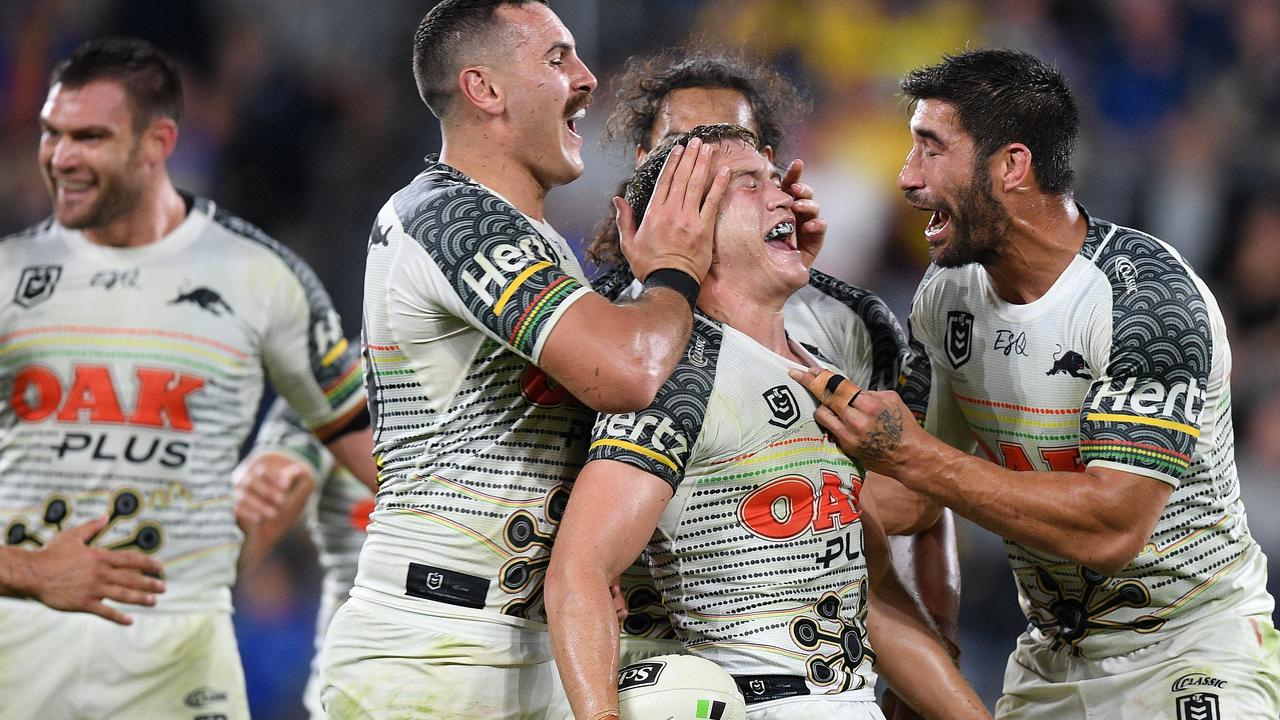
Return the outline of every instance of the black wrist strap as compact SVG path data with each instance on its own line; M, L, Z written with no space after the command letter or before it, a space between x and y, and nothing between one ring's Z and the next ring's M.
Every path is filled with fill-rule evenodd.
M650 273L643 284L645 290L655 287L664 287L674 290L683 296L689 303L691 310L695 307L700 289L699 281L684 271L668 268L662 268Z

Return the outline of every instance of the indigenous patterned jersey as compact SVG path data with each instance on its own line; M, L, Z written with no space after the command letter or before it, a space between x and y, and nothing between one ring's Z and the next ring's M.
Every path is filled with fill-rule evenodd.
M302 425L300 418L282 400L276 400L259 430L252 453L270 452L283 453L307 465L317 485L305 510L307 528L317 551L319 563L323 573L321 606L317 623L317 642L321 640L328 621L346 599L355 580L358 558L373 505L373 496L365 485L345 468L338 464L317 437Z
M1092 465L1143 475L1174 489L1144 551L1116 577L1107 577L1068 561L1007 540L1006 545L1032 638L1091 657L1111 656L1137 649L1211 613L1270 614L1272 601L1265 591L1265 558L1249 534L1237 484L1229 382L1231 360L1223 319L1212 294L1175 251L1154 237L1092 218L1082 250L1045 295L1032 303L1014 306L999 299L981 265L929 270L915 296L910 323L914 355L905 378L904 398L932 432L955 446L972 450L975 442L988 459L1015 470L1078 471Z
M370 240L366 272L364 342L380 487L353 595L416 612L488 619L517 625L545 621L541 589L554 532L567 501L568 488L584 460L592 413L536 367L543 345L564 310L590 290L569 245L549 226L524 216L496 194L444 164L435 161L382 208Z
M38 547L59 531L106 513L113 519L94 544L154 553L164 563L167 586L154 611L230 611L229 591L241 536L233 516L230 475L254 420L266 376L309 426L323 435L340 429L364 409L357 353L342 338L340 322L317 278L301 260L257 229L201 200L195 200L186 219L165 238L137 248L102 247L51 221L0 242L0 288L11 294L0 307L0 511L9 544Z
M809 283L790 297L784 307L785 322L788 333L814 355L824 359L861 387L876 390L894 389L907 353L907 343L900 325L884 301L872 292L850 285L817 270L811 270ZM665 609L658 603L646 557L625 572L620 583L630 613L621 627L622 637L669 638L674 636ZM595 282L596 289L610 298L636 297L641 289L625 267L615 267Z
M795 365L732 328L698 315L687 353L650 407L637 413L602 415L595 425L589 460L606 459L631 464L670 484L674 493L649 546L651 570L679 637L689 651L706 657L736 676L786 676L812 693L836 693L874 686L873 653L866 641L867 566L863 551L859 496L864 474L815 423L813 398L786 374Z

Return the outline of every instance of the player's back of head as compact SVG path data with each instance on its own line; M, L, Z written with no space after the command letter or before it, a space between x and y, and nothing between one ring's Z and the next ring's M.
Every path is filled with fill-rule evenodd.
M1031 54L1014 50L975 50L946 56L940 64L911 70L899 83L903 94L914 102L922 100L940 100L951 105L962 128L975 141L977 161L982 162L1008 143L1022 143L1031 150L1033 170L1042 190L1056 194L1070 191L1073 180L1071 160L1078 134L1079 116L1074 98L1061 72Z
M119 83L125 90L133 111L134 128L140 131L157 118L164 117L179 123L182 114L183 96L179 72L173 60L156 46L142 39L117 37L91 40L81 45L56 65L51 74L50 86L59 85L68 88L80 88L93 82L103 80Z
M547 0L442 0L424 16L415 33L413 53L413 70L419 94L423 101L437 118L444 118L457 88L458 73L463 67L476 59L482 52L502 45L492 37L500 25L496 12L502 6L519 6L531 3L547 4Z

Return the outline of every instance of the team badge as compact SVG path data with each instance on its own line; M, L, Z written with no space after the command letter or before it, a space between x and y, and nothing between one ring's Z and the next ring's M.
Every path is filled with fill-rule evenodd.
M1176 698L1177 720L1220 720L1218 695L1210 693L1196 693Z
M973 333L972 333L974 317L971 313L960 311L949 311L945 348L947 356L953 368L957 369L969 361L971 355Z
M53 293L62 271L61 265L42 265L40 266L30 266L23 269L14 296L14 302L25 308L30 308L50 298Z
M785 429L794 424L799 417L798 405L794 395L788 385L780 385L769 389L762 394L773 416L768 422L772 425Z

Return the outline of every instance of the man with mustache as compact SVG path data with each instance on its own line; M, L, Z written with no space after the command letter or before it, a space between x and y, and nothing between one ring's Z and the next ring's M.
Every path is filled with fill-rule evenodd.
M332 717L559 718L567 714L545 629L542 586L550 550L571 483L585 457L592 410L630 411L648 405L683 353L692 324L692 307L710 263L710 233L728 175L712 173L713 147L695 143L668 163L643 227L633 229L627 206L620 207L625 251L646 289L635 302L618 306L591 290L568 244L543 217L544 199L551 189L576 179L583 169L576 123L584 114L597 80L576 53L573 36L544 2L533 0L444 0L425 15L414 38L414 72L423 101L441 121L442 153L381 209L370 239L366 267L363 340L380 484L353 591L331 623L322 656L322 701Z
M1070 161L1078 127L1076 104L1061 74L1031 55L1013 51L971 51L907 74L900 86L915 108L909 125L915 142L898 179L909 203L932 214L925 232L934 262L917 290L909 322L913 354L902 395L837 386L825 370L805 375L807 384L828 404L816 414L849 454L1004 537L1028 625L1008 663L997 718L1185 719L1218 717L1272 718L1280 714L1280 641L1270 617L1275 602L1266 592L1266 558L1249 533L1234 464L1230 390L1231 355L1221 314L1211 292L1174 249L1147 234L1090 216L1074 199Z
M722 147L716 160L732 171L713 239L715 258L700 296L696 327L685 356L652 405L636 413L602 414L594 426L588 460L573 489L548 574L548 613L557 662L577 718L617 718L618 628L611 609L608 585L648 544L650 569L684 648L725 668L744 691L749 717L756 720L881 719L874 692L877 672L884 674L901 696L930 717L978 718L989 717L890 568L885 535L862 491L865 471L843 454L812 420L815 403L786 372L818 361L784 326L784 304L810 278L796 231L795 203L749 131L735 125L698 126L661 143L637 170L627 191L627 202L644 213L659 168L670 150L697 137Z

